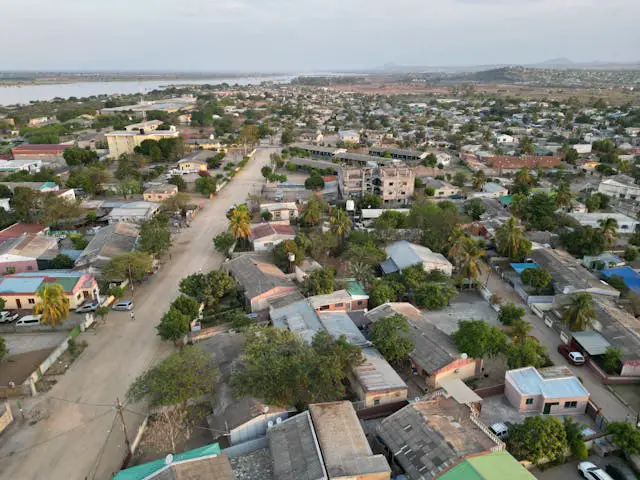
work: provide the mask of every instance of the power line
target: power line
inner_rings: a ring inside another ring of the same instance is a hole
[[[42,398],[48,398],[73,404],[93,406],[100,407],[106,407],[115,408],[115,403],[108,404],[104,403],[92,403],[72,400],[53,396],[47,396],[49,395],[41,397]]]
[[[118,417],[117,412],[114,416],[109,432],[96,458],[95,465],[91,468],[87,477],[93,472],[92,479],[95,479],[101,460],[107,445],[108,441],[115,426],[116,421]]]

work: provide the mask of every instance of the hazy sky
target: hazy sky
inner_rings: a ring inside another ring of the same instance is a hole
[[[636,0],[58,0],[0,0],[2,23],[0,30],[0,69],[136,69],[231,71],[307,71],[323,69],[354,69],[380,66],[389,63],[404,65],[458,65],[504,63],[531,63],[558,57],[567,57],[574,61],[640,61],[640,30],[637,25],[640,14],[640,1]]]

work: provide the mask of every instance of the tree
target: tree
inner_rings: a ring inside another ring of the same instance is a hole
[[[306,189],[311,190],[318,191],[324,189],[325,183],[322,177],[318,174],[314,172],[311,176],[306,179],[304,183]]]
[[[638,256],[638,249],[630,245],[625,248],[624,255],[624,260],[627,262],[632,262],[636,260]]]
[[[380,208],[382,204],[382,198],[372,193],[365,193],[357,202],[357,207],[360,209],[376,208]]]
[[[527,136],[524,136],[521,140],[520,145],[523,153],[528,155],[533,154],[535,149],[535,145],[532,138]]]
[[[183,213],[189,205],[191,198],[187,193],[180,192],[175,195],[164,199],[161,204],[162,210],[172,213],[177,212]]]
[[[126,253],[113,258],[104,266],[102,271],[104,279],[108,281],[112,281],[116,282],[130,279],[135,282],[139,282],[143,280],[148,273],[152,272],[153,268],[153,259],[148,253],[138,251],[134,252]]]
[[[194,319],[198,314],[200,307],[200,303],[194,298],[183,294],[179,296],[172,302],[171,307],[174,308],[191,319]]]
[[[481,190],[484,185],[487,181],[486,176],[483,170],[478,170],[473,173],[472,177],[472,181],[473,187],[476,190]]]
[[[168,227],[168,220],[164,215],[159,215],[142,223],[138,240],[138,250],[151,254],[155,257],[168,251],[171,246],[171,242],[170,233]]]
[[[459,172],[461,171],[455,173],[454,178],[453,176],[452,184],[458,187],[464,187],[465,184],[467,180],[467,175],[463,172]]]
[[[529,169],[527,168],[522,168],[516,172],[515,179],[515,183],[523,185],[530,186],[534,184],[534,179]]]
[[[250,213],[246,205],[242,204],[235,207],[227,214],[228,222],[228,231],[233,235],[236,240],[247,240],[251,232],[251,218]]]
[[[579,157],[579,154],[575,148],[568,147],[570,146],[566,144],[565,144],[562,149],[564,156],[564,161],[569,164],[571,165],[575,165]]]
[[[505,256],[514,261],[523,261],[531,251],[531,242],[525,238],[524,232],[522,228],[518,226],[516,219],[511,216],[496,232],[497,251],[500,255]]]
[[[573,255],[580,258],[586,255],[598,255],[605,249],[605,239],[603,234],[600,229],[596,229],[588,226],[577,228],[570,232],[565,232],[561,234],[560,238],[567,251]]]
[[[4,298],[0,298],[0,311],[4,310],[6,305],[6,300]]]
[[[350,232],[352,227],[352,221],[346,211],[338,208],[334,208],[332,212],[331,216],[329,220],[331,226],[331,230],[337,235],[344,239],[344,236]]]
[[[607,425],[606,433],[612,435],[612,441],[617,446],[628,456],[640,454],[640,429],[636,428],[632,423],[619,421],[617,422],[612,422]]]
[[[605,244],[609,247],[613,246],[618,235],[618,221],[614,218],[607,218],[599,220],[600,229],[605,239]]]
[[[222,232],[215,237],[213,241],[216,250],[228,257],[229,251],[235,242],[235,238],[233,234],[229,232]]]
[[[261,168],[261,173],[264,178],[267,179],[273,174],[273,170],[270,166],[266,166],[266,165]]]
[[[179,285],[180,292],[196,299],[200,302],[203,302],[210,307],[214,307],[221,299],[235,290],[235,283],[231,277],[225,272],[220,270],[215,270],[206,274],[200,273],[193,274],[182,279]]]
[[[511,325],[511,330],[510,335],[514,343],[519,343],[528,337],[528,335],[532,328],[532,325],[522,318],[514,319]]]
[[[189,331],[192,318],[182,312],[176,308],[172,306],[163,316],[160,323],[156,327],[158,334],[162,340],[166,341],[170,340],[176,343],[186,335]]]
[[[349,242],[347,249],[344,255],[346,259],[353,263],[359,263],[372,266],[377,265],[384,261],[387,257],[386,252],[382,249],[378,247],[372,242],[368,242],[363,244],[358,244]]]
[[[281,141],[282,145],[287,145],[293,142],[294,138],[292,130],[288,128],[285,128],[282,132],[281,137]]]
[[[529,268],[522,271],[521,278],[524,283],[533,287],[536,289],[536,293],[544,289],[548,286],[552,279],[552,277],[548,270],[541,268]]]
[[[587,293],[579,293],[573,295],[569,304],[564,307],[564,312],[561,320],[573,331],[583,331],[588,328],[592,327],[595,320],[595,313],[591,294]]]
[[[465,213],[469,216],[474,220],[479,220],[482,214],[485,213],[486,209],[482,201],[478,198],[474,198],[465,202],[463,208]]]
[[[627,295],[631,289],[627,286],[623,277],[618,275],[613,275],[607,278],[607,283],[611,286],[620,291],[621,295]]]
[[[498,320],[504,325],[509,326],[518,321],[518,320],[522,320],[526,312],[524,308],[516,306],[514,303],[510,302],[501,306],[500,310],[498,314]]]
[[[68,176],[66,186],[69,188],[80,188],[88,193],[93,194],[100,193],[103,189],[102,185],[109,180],[109,175],[107,171],[101,168],[92,166],[93,167],[80,167],[71,169]]]
[[[437,163],[437,156],[433,153],[429,153],[425,158],[422,163],[425,166],[433,168],[436,167]]]
[[[491,326],[482,320],[464,320],[459,322],[459,329],[451,335],[458,349],[461,353],[465,353],[472,358],[477,358],[494,357],[505,350],[506,342],[506,336],[499,328]]]
[[[586,208],[589,213],[594,212],[600,209],[601,198],[597,195],[591,195],[586,199],[585,204]]]
[[[300,288],[301,292],[307,297],[316,295],[329,294],[334,291],[334,271],[329,268],[324,268],[313,270],[303,281]]]
[[[4,338],[0,336],[0,362],[1,362],[7,358],[8,356],[9,351]]]
[[[232,383],[236,396],[251,395],[262,399],[266,404],[302,408],[310,403],[336,400],[345,396],[343,381],[351,370],[363,360],[359,348],[350,344],[342,337],[336,341],[326,332],[320,332],[315,335],[310,345],[295,333],[288,330],[270,327],[264,328],[255,327],[245,331],[245,342],[241,359],[241,368],[233,373]]]
[[[74,267],[74,262],[68,255],[62,254],[57,254],[51,261],[50,265],[52,269],[70,269]]]
[[[555,206],[558,208],[569,208],[571,205],[571,201],[573,196],[570,189],[570,184],[567,182],[563,182],[554,190],[555,196]]]
[[[101,306],[96,309],[96,315],[100,318],[103,323],[106,316],[107,316],[111,309],[107,306]]]
[[[514,425],[510,428],[508,445],[510,453],[520,460],[527,460],[535,464],[548,460],[552,462],[563,457],[567,451],[569,447],[564,426],[558,418],[549,416],[535,416],[531,417],[526,417],[523,423]]]
[[[179,191],[181,192],[186,191],[187,187],[187,185],[185,181],[182,177],[181,175],[173,175],[168,181],[168,183],[177,186]]]
[[[382,318],[373,323],[370,330],[369,338],[374,345],[382,354],[386,360],[392,363],[398,363],[407,358],[409,354],[413,351],[415,345],[408,337],[410,329],[407,319],[403,315],[397,314]]]
[[[469,288],[471,288],[478,277],[480,273],[480,269],[479,264],[484,252],[476,243],[471,240],[469,240],[466,244],[462,253],[459,264],[460,268],[459,274],[461,279],[466,279]]]
[[[451,286],[447,284],[442,284],[433,282],[429,282],[422,285],[414,292],[415,302],[418,306],[427,310],[438,310],[447,306],[452,298],[456,295],[456,290]]]
[[[449,249],[447,253],[448,257],[453,260],[456,264],[460,262],[464,254],[468,244],[468,242],[472,241],[464,232],[460,226],[456,226],[452,231],[448,239]]]
[[[582,432],[583,428],[580,424],[576,422],[574,418],[566,415],[563,419],[563,424],[571,453],[574,458],[578,460],[586,460],[589,454],[588,449],[584,441]]]
[[[65,292],[61,284],[57,283],[45,283],[37,290],[36,295],[37,299],[33,311],[35,315],[42,315],[41,323],[46,325],[55,326],[62,324],[69,314],[70,305],[70,301]]]
[[[292,267],[291,262],[289,259],[289,254],[293,254],[294,258],[293,263],[295,265],[299,265],[306,259],[304,248],[294,240],[286,240],[286,241],[279,243],[272,251],[274,262],[278,267],[284,271],[290,271]]]
[[[531,228],[539,230],[553,230],[555,227],[555,215],[556,205],[553,197],[545,193],[540,192],[533,195],[526,204],[525,217]]]
[[[615,375],[619,375],[622,367],[622,357],[623,353],[621,349],[617,347],[609,346],[605,351],[601,358],[601,363],[603,368],[608,374]]]
[[[516,369],[531,366],[538,368],[545,367],[548,363],[547,348],[539,343],[531,337],[525,337],[517,343],[513,343],[506,346],[505,354],[507,361],[508,369]]]
[[[302,211],[301,218],[304,222],[311,225],[315,225],[319,222],[324,210],[325,206],[324,202],[315,197],[311,197],[304,206]]]
[[[215,193],[217,189],[217,183],[214,177],[207,176],[196,179],[195,184],[195,188],[197,192],[205,196],[209,196]]]
[[[96,152],[88,149],[73,147],[71,147],[64,150],[63,157],[68,166],[77,166],[82,165],[86,166],[98,162],[98,156]]]
[[[385,280],[375,282],[369,293],[369,304],[372,306],[378,306],[388,302],[394,302],[399,300],[399,291],[401,291],[405,288],[400,284],[393,283]]]
[[[31,222],[36,218],[39,196],[38,192],[30,188],[22,187],[15,187],[13,194],[13,198],[11,203],[15,212],[16,218],[17,220],[25,222]]]

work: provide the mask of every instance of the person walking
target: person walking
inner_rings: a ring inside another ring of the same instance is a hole
[[[130,317],[132,321],[135,321],[135,315],[133,311],[130,312]]]

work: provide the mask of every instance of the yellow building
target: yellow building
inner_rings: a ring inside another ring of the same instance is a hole
[[[0,283],[0,298],[4,299],[6,303],[5,308],[9,310],[22,309],[32,309],[38,301],[37,292],[40,287],[47,283],[57,283],[61,285],[70,301],[70,308],[75,309],[89,299],[96,299],[99,293],[98,286],[93,275],[80,272],[62,271],[54,271],[44,272],[26,272],[10,275],[5,275]]]
[[[181,172],[188,173],[196,173],[202,171],[202,172],[207,171],[208,167],[207,162],[203,160],[191,159],[183,159],[178,162],[178,167]]]
[[[143,125],[151,122],[142,122],[144,123],[127,126],[125,131],[117,131],[104,134],[108,142],[109,156],[116,158],[123,154],[129,154],[134,153],[134,149],[146,140],[151,140],[158,141],[164,138],[175,138],[179,137],[179,133],[173,125],[169,130],[157,130],[157,126],[145,127]],[[136,128],[139,124],[142,128]]]

